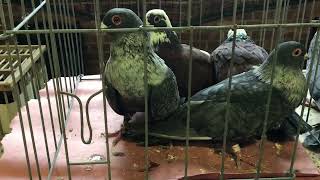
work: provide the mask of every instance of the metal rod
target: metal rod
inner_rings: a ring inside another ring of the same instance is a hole
[[[182,27],[182,0],[179,0],[179,27]],[[179,34],[179,38],[181,42],[182,35],[181,31]]]
[[[108,177],[108,179],[111,180],[112,176],[111,166],[110,149],[109,144],[109,140],[107,136],[109,133],[108,128],[108,124],[107,107],[106,96],[105,91],[106,93],[106,88],[105,83],[106,85],[106,80],[104,74],[104,62],[103,43],[103,37],[101,32],[101,28],[100,23],[101,25],[100,14],[100,2],[99,0],[95,0],[95,17],[96,27],[98,30],[96,36],[97,36],[98,54],[99,59],[100,73],[102,76],[102,82],[103,98],[103,102],[104,122],[105,128],[104,126],[106,137],[106,155],[108,164],[107,167],[108,173],[107,171]]]
[[[60,56],[62,65],[62,69],[64,76],[64,83],[66,91],[68,91],[67,79],[66,75],[67,76],[65,65],[65,61],[68,61],[64,56],[62,52],[61,51]],[[56,7],[56,1],[53,1],[53,6],[54,14],[55,14],[54,16],[56,20],[56,27],[59,28],[57,8]],[[58,38],[59,47],[62,47],[61,34],[57,34]],[[62,98],[64,114],[64,115],[66,114],[65,101],[63,96]],[[69,97],[67,97],[67,102],[69,108],[70,106],[70,101]],[[65,40],[65,35],[63,34],[64,43],[64,47],[66,47],[65,43],[66,39]],[[62,84],[61,80],[62,78],[56,75],[56,76],[54,77],[59,78],[60,83]],[[61,22],[62,26],[61,28],[63,29],[63,18],[61,18]],[[62,14],[61,11],[61,5],[60,7],[60,12],[58,13]],[[70,76],[69,78],[69,82],[71,82],[70,80]],[[60,127],[62,127],[60,122]],[[60,0],[57,2],[60,3]],[[55,71],[55,68],[52,70]],[[61,118],[60,120],[62,120]]]
[[[166,30],[179,31],[190,31],[191,27],[194,31],[199,30],[204,31],[225,30],[232,29],[234,25],[224,25],[220,26],[193,26],[171,27],[150,27],[130,28],[108,29],[101,29],[101,33],[122,32],[127,32],[148,31],[162,31]],[[20,30],[15,32],[11,30],[7,30],[6,33],[8,34],[12,33],[13,34],[44,34],[55,33],[59,34],[74,33],[95,33],[99,30],[97,29],[55,29],[51,30]],[[275,24],[261,24],[241,25],[237,25],[238,28],[251,29],[271,29],[281,27],[282,29],[296,27],[320,27],[320,23],[291,23],[279,24],[273,23]]]
[[[262,15],[261,24],[264,24],[265,22],[265,16],[267,16],[266,11],[265,13],[266,9],[266,0],[264,0],[263,4],[263,8]],[[262,42],[263,32],[263,28],[262,30],[261,28],[260,33],[259,45],[262,46]]]
[[[62,144],[63,140],[64,142],[65,140],[64,136],[61,136],[58,143],[58,147],[54,155],[51,166],[50,170],[47,177],[48,177],[48,180],[51,180],[53,172],[54,172],[54,168],[56,163],[61,149]],[[71,110],[70,112],[69,110],[65,116],[66,118],[65,122],[64,120],[62,120],[66,123],[64,124],[68,124],[68,123],[70,119]],[[74,100],[72,97],[70,104],[72,109],[73,105]],[[68,179],[71,179],[71,175],[70,177],[68,173],[67,176],[68,174]],[[69,163],[66,165],[70,166],[71,164]],[[58,94],[61,95],[61,93]],[[77,85],[78,87],[78,84]]]
[[[87,124],[89,131],[89,136],[88,140],[85,140],[84,135],[84,128],[83,111],[83,106],[80,98],[77,96],[71,93],[65,92],[60,91],[59,93],[65,95],[70,96],[76,99],[79,105],[80,114],[81,130],[81,139],[84,144],[90,144],[92,140],[92,129],[91,124],[89,120],[88,118],[87,120]]]
[[[78,73],[79,75],[83,75],[85,73],[82,70],[82,65],[81,65],[83,61],[83,57],[81,56],[81,52],[79,51],[82,51],[82,44],[80,42],[80,38],[81,38],[79,33],[75,33],[75,40],[77,43],[77,57]],[[73,0],[71,0],[72,18],[73,16],[74,25],[74,29],[77,29],[77,25],[76,21],[74,8],[74,4]],[[78,37],[79,34],[79,39]]]
[[[35,15],[39,12],[46,3],[46,0],[44,0],[35,8],[34,9],[30,14],[28,14],[14,29],[13,27],[13,31],[17,31],[19,30],[28,23],[28,21],[34,17],[36,17]]]
[[[45,39],[48,55],[49,65],[50,73],[52,78],[55,77],[54,71],[53,68],[51,50],[48,38],[48,34],[43,34],[45,35]],[[51,102],[49,92],[47,82],[45,87],[46,89],[46,93],[48,104],[49,109],[50,117],[52,117],[52,112]],[[54,122],[53,118],[51,118],[51,128],[53,133],[53,137],[55,146],[56,151],[57,149],[57,144],[55,128]],[[54,80],[51,82],[53,83],[53,87],[56,104],[58,104],[57,95],[57,93],[56,84]],[[45,16],[43,11],[41,11],[41,13],[43,21],[44,29],[47,29],[46,20]],[[58,116],[58,120],[60,123],[60,116]],[[58,107],[57,109],[57,114],[59,114]]]
[[[70,165],[89,165],[104,164],[108,164],[108,161],[92,161],[94,162],[88,161],[83,161],[79,162],[70,162]]]
[[[35,92],[37,96],[40,114],[40,118],[42,126],[42,128],[44,139],[46,152],[48,164],[48,169],[50,169],[51,162],[50,157],[48,142],[47,138],[46,127],[44,122],[44,118],[42,104],[39,92],[40,88],[40,87],[38,89],[37,87]],[[36,80],[40,86],[41,83],[40,78],[38,74],[35,69],[36,63],[35,65],[35,61],[32,55],[30,57],[32,63],[32,67],[31,67],[33,75],[34,77],[35,75]],[[38,34],[36,34],[38,46],[40,51],[41,56],[39,57],[41,58],[43,53],[41,48],[40,35]],[[31,36],[27,35],[28,46],[30,50],[30,52],[32,52],[31,41],[30,37]],[[38,19],[35,15],[34,20],[34,21],[36,29],[39,29],[38,24]],[[34,0],[31,0],[32,9],[33,8],[35,7]],[[40,63],[43,62],[43,57],[41,61],[40,59]],[[27,25],[25,28],[28,29]],[[33,78],[32,81],[33,83]]]
[[[71,48],[70,60],[71,60],[70,64],[71,68],[71,74],[73,81],[73,93],[75,90],[75,84],[76,78],[75,78],[77,74],[76,69],[76,62],[75,64],[76,59],[75,48],[73,39],[74,39],[72,35],[75,33],[70,33],[72,34],[67,34],[68,42],[68,47]],[[68,29],[72,29],[71,25],[71,21],[69,9],[70,9],[68,5],[69,3],[65,0],[63,4],[64,4],[63,9],[63,13],[64,11],[66,26],[64,26]]]
[[[292,176],[295,174],[294,167],[294,165],[296,158],[297,147],[299,142],[299,138],[300,134],[301,126],[298,126],[297,130],[297,134],[295,138],[295,142],[293,151],[292,153],[290,166],[289,171]],[[319,45],[316,43],[319,42],[320,30],[318,29],[317,28],[317,33],[315,41],[315,44],[316,46],[313,52],[312,51],[312,56],[310,64],[310,67],[313,67],[315,59],[316,52],[317,53],[319,53]],[[305,91],[305,97],[303,100],[300,116],[302,119],[304,112],[305,107],[307,92],[308,92],[308,88],[306,88]],[[307,77],[307,85],[309,85],[311,80],[311,74],[313,73],[309,73]],[[319,62],[319,58],[318,57],[317,62]]]
[[[54,66],[56,74],[58,78],[55,79],[57,84],[57,88],[59,92],[61,90],[61,86],[59,80],[57,79],[61,79],[60,71],[60,67],[58,59],[58,55],[56,43],[54,33],[52,33],[53,27],[53,22],[50,4],[50,0],[47,0],[46,11],[47,9],[49,25],[50,37],[52,47],[53,51],[53,57],[55,66]],[[69,180],[71,180],[71,172],[69,162],[69,157],[67,143],[65,128],[65,121],[62,114],[60,113],[58,114],[62,117],[60,119],[62,120],[61,125],[62,131],[62,135],[64,142],[65,151],[67,168],[67,175]],[[63,111],[62,106],[62,101],[61,96],[58,92],[58,100],[57,109],[58,107],[60,112],[62,112]],[[51,168],[49,172],[53,173],[52,172],[53,168]],[[69,115],[70,110],[70,108],[68,113]]]
[[[233,36],[232,51],[232,55],[228,72],[228,78],[229,76],[228,83],[228,88],[226,105],[225,120],[224,125],[223,144],[223,148],[221,160],[220,179],[220,180],[224,180],[225,178],[224,174],[225,166],[225,160],[226,152],[227,140],[229,124],[230,114],[229,110],[230,110],[231,89],[232,85],[232,72],[234,60],[235,52],[237,28],[236,20],[237,8],[237,0],[235,0],[233,6],[233,25],[234,25],[233,29],[234,33]]]
[[[202,26],[202,22],[203,10],[203,0],[200,0],[200,6],[199,21],[199,26]],[[198,39],[199,43],[199,48],[201,48],[202,42],[202,33],[200,29],[199,32],[199,41]]]
[[[257,171],[255,179],[259,180],[261,173],[261,168],[263,159],[264,151],[264,144],[266,140],[267,136],[266,137],[268,118],[269,120],[270,105],[272,96],[273,84],[275,69],[278,58],[277,54],[278,50],[278,44],[281,40],[282,29],[279,27],[277,30],[277,36],[275,50],[275,54],[274,61],[272,65],[271,75],[269,91],[268,92],[268,97],[266,106],[266,110],[265,117],[263,123],[263,127],[260,144],[259,145],[259,157],[258,159],[256,171]],[[280,15],[282,0],[279,0],[276,8],[277,9],[276,12],[275,19],[278,24],[280,20]]]
[[[266,14],[265,17],[265,24],[269,23],[268,22],[269,8],[270,4],[269,0],[267,0]],[[267,30],[263,29],[263,34],[262,45],[260,46],[264,47],[265,39],[266,35],[266,31]]]
[[[190,106],[191,97],[192,77],[192,55],[193,35],[193,30],[191,27],[189,34],[189,47],[190,45],[189,51],[189,55],[188,74],[188,86],[187,105],[187,110],[186,129],[186,133],[185,131],[186,137],[184,151],[185,156],[184,161],[185,165],[184,174],[184,179],[188,179],[188,175],[189,159],[189,147],[190,127],[190,116],[191,104]],[[192,0],[188,0],[188,11],[187,18],[189,28],[191,26],[192,10]]]
[[[221,1],[220,14],[220,26],[222,26],[224,18],[224,0]],[[221,45],[221,43],[224,38],[224,33],[221,28],[219,34],[220,32],[220,38],[219,42]],[[229,29],[232,27],[228,28]]]
[[[13,68],[12,61],[9,61],[10,68],[11,70],[11,74],[13,81],[13,82],[15,85],[13,87],[13,96],[16,103],[18,112],[20,125],[23,143],[24,145],[24,149],[26,160],[28,175],[30,180],[32,180],[32,173],[31,168],[29,155],[25,132],[21,109],[22,105],[21,104],[21,100],[19,96],[19,94],[17,82],[15,77],[14,74]],[[0,15],[1,23],[3,30],[6,30],[7,29],[5,17],[4,13],[3,2],[4,1],[0,0]],[[7,41],[6,44],[7,49],[9,49],[9,44]],[[8,6],[12,5],[11,4],[11,0],[8,1]],[[12,18],[10,20],[10,24],[13,25]],[[11,53],[9,53],[9,59],[11,59]],[[20,59],[19,54],[18,52],[18,59]]]
[[[304,3],[302,14],[301,18],[301,22],[304,22],[306,9],[307,1],[309,0],[305,0]],[[301,40],[302,31],[302,27],[300,27],[299,31],[298,42],[302,41]]]
[[[302,1],[301,3],[302,0],[299,0],[298,9],[296,15],[297,13],[296,22],[297,24],[299,21],[300,13],[301,9],[301,5]],[[293,39],[296,39],[297,27],[295,27],[294,32]]]
[[[244,16],[245,10],[246,0],[242,0],[242,11],[241,20],[241,24],[244,24]]]

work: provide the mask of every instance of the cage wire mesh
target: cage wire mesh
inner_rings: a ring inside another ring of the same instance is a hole
[[[304,43],[307,47],[310,40],[308,27],[319,27],[319,22],[310,22],[316,14],[315,9],[319,3],[314,0],[261,0],[207,1],[203,0],[195,1],[190,0],[168,1],[155,0],[151,1],[141,0],[92,1],[60,0],[30,1],[0,0],[1,33],[0,40],[1,48],[0,53],[4,52],[5,57],[0,54],[0,85],[1,94],[0,99],[5,105],[12,101],[16,102],[25,154],[28,179],[53,178],[59,154],[63,153],[67,170],[65,176],[72,180],[72,166],[82,165],[105,164],[107,168],[107,179],[112,179],[111,162],[109,140],[105,136],[106,159],[94,162],[72,160],[72,149],[77,147],[69,146],[70,141],[67,129],[70,115],[74,105],[79,103],[81,128],[81,139],[84,144],[90,144],[92,140],[92,127],[89,119],[88,102],[85,106],[86,110],[86,118],[84,118],[81,97],[76,94],[78,85],[83,81],[87,81],[85,74],[100,74],[102,92],[105,93],[105,78],[103,74],[106,61],[109,55],[109,39],[103,35],[119,30],[123,32],[167,30],[177,31],[182,42],[190,45],[190,57],[194,46],[212,52],[225,38],[227,30],[245,28],[256,43],[270,52],[280,42],[288,40],[294,40]],[[112,30],[101,29],[100,25],[105,12],[113,7],[122,7],[131,9],[143,19],[143,27],[137,28]],[[156,8],[164,9],[170,17],[173,27],[165,28],[147,27],[145,18],[147,10]],[[188,111],[186,124],[185,157],[184,176],[188,177],[189,158],[189,141],[191,82],[192,72],[192,58],[190,58],[189,67],[188,96]],[[255,179],[260,178],[261,174],[263,155],[270,102],[273,88],[270,88],[266,105],[266,114],[259,148],[260,152],[256,165]],[[145,179],[149,179],[149,159],[148,110],[148,96],[145,94]],[[39,109],[38,114],[41,121],[42,134],[34,136],[33,119],[29,105],[31,98],[35,98]],[[225,125],[223,137],[223,150],[221,156],[220,178],[225,179],[225,166],[229,113],[228,107],[225,116]],[[294,167],[299,135],[297,135],[295,141],[287,176],[273,179],[295,179]],[[101,117],[105,124],[105,135],[109,134],[108,129],[107,101],[103,94],[103,111]],[[84,47],[85,40],[96,38],[95,43],[86,45],[98,51],[89,53]],[[97,54],[93,70],[87,69],[90,65],[86,59],[93,54]],[[48,166],[44,167],[39,165],[39,154],[45,154]],[[230,104],[232,75],[227,83],[229,88],[227,102],[227,108]],[[45,146],[44,151],[39,151],[36,144],[40,137]],[[26,87],[30,80],[31,75],[31,85],[35,96],[31,97]],[[304,117],[306,97],[302,104],[300,116]],[[6,77],[12,77],[10,83],[1,83]],[[232,57],[234,54],[236,43],[234,38],[232,48]],[[145,92],[147,92],[147,74],[144,78]],[[318,63],[319,59],[313,58],[311,64]],[[4,135],[2,126],[0,126],[1,139]],[[24,62],[27,57],[29,63],[28,67]],[[232,58],[230,65],[231,70],[234,62]],[[42,79],[48,75],[49,81]],[[307,79],[308,84],[311,78],[310,74]],[[90,21],[87,24],[80,21]],[[24,107],[26,113],[21,112]],[[34,55],[35,48],[38,54]],[[145,73],[147,72],[145,61]],[[307,110],[309,115],[310,106]]]

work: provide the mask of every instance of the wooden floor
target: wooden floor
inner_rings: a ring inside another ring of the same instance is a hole
[[[90,108],[90,114],[93,131],[93,142],[87,146],[81,142],[80,125],[79,106],[75,100],[73,108],[70,114],[70,120],[66,129],[70,161],[74,162],[85,161],[104,160],[106,156],[102,95],[100,94],[91,101]],[[2,141],[4,148],[4,152],[3,156],[0,160],[0,180],[17,180],[28,179],[27,169],[21,130],[18,116],[12,121],[12,133],[8,134]],[[110,153],[111,161],[111,169],[112,179],[135,180],[140,180],[144,178],[144,148],[133,142],[125,141],[120,141],[113,151],[119,152],[123,152],[125,156],[114,156]],[[167,147],[155,146],[149,148],[148,153],[152,167],[149,174],[152,180],[177,179],[183,177],[184,173],[184,150],[183,146],[175,146]],[[203,143],[191,143],[189,150],[189,172],[190,179],[216,179],[220,168],[221,155],[208,147]],[[262,168],[262,177],[268,177],[283,176],[289,168],[293,142],[289,142],[283,143],[284,150],[278,155],[274,143],[267,141],[265,149],[264,160]],[[229,178],[239,178],[254,177],[255,164],[258,156],[258,142],[242,148],[242,160],[240,168],[237,168],[234,161],[228,156],[225,162],[225,172]],[[48,172],[48,161],[46,157],[46,150],[44,144],[43,131],[41,123],[41,117],[37,100],[33,100],[28,103],[34,132],[35,142],[42,178],[46,179]],[[295,168],[297,172],[298,179],[314,180],[319,178],[319,172],[306,153],[303,147],[299,143]],[[103,180],[107,178],[107,165],[85,165],[83,166],[72,166],[71,171],[72,179],[82,180],[99,179]],[[52,162],[55,151],[55,148],[49,115],[48,104],[44,90],[41,93],[41,99],[49,147],[50,161]],[[76,93],[84,104],[90,95],[101,89],[101,82],[97,80],[87,80],[80,83]],[[27,138],[28,150],[32,168],[32,174],[35,179],[38,179],[36,168],[35,157],[33,151],[26,110],[24,106],[22,113]],[[63,144],[62,145],[53,174],[53,179],[66,178],[67,173],[66,169],[66,155]],[[119,129],[122,122],[122,117],[116,114],[108,106],[108,126],[110,132],[114,132]],[[53,114],[55,122],[55,130],[60,134],[59,131],[53,90],[50,92]],[[88,130],[85,124],[85,138],[87,139]],[[110,146],[113,139],[109,138]],[[57,140],[61,136],[57,135]]]

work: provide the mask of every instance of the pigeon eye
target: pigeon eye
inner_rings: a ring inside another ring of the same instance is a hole
[[[155,23],[159,23],[161,20],[159,16],[155,16],[154,19],[154,21]]]
[[[297,48],[292,51],[292,56],[295,56],[296,57],[301,55],[302,54],[302,50],[299,48]]]
[[[120,25],[122,23],[121,18],[119,15],[114,15],[112,18],[112,23],[116,25]]]

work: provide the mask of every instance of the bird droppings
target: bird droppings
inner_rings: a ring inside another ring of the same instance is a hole
[[[57,179],[55,180],[64,180],[64,178],[62,177],[57,177]]]
[[[105,133],[100,133],[99,137],[102,137],[100,138],[105,137],[106,137]]]
[[[166,158],[166,161],[169,163],[171,163],[177,160],[179,158],[173,155],[169,154],[168,154]]]
[[[68,132],[73,132],[73,128],[72,128],[68,130],[70,131]]]
[[[85,167],[85,171],[92,171],[93,170],[93,166],[92,165],[88,165],[86,166]]]
[[[103,155],[95,154],[92,155],[87,159],[91,162],[95,162],[102,161],[106,159]]]
[[[204,169],[201,168],[199,169],[202,174],[206,173],[207,171]]]
[[[283,148],[283,146],[281,144],[277,143],[275,143],[276,153],[279,157],[281,153],[281,152]]]

